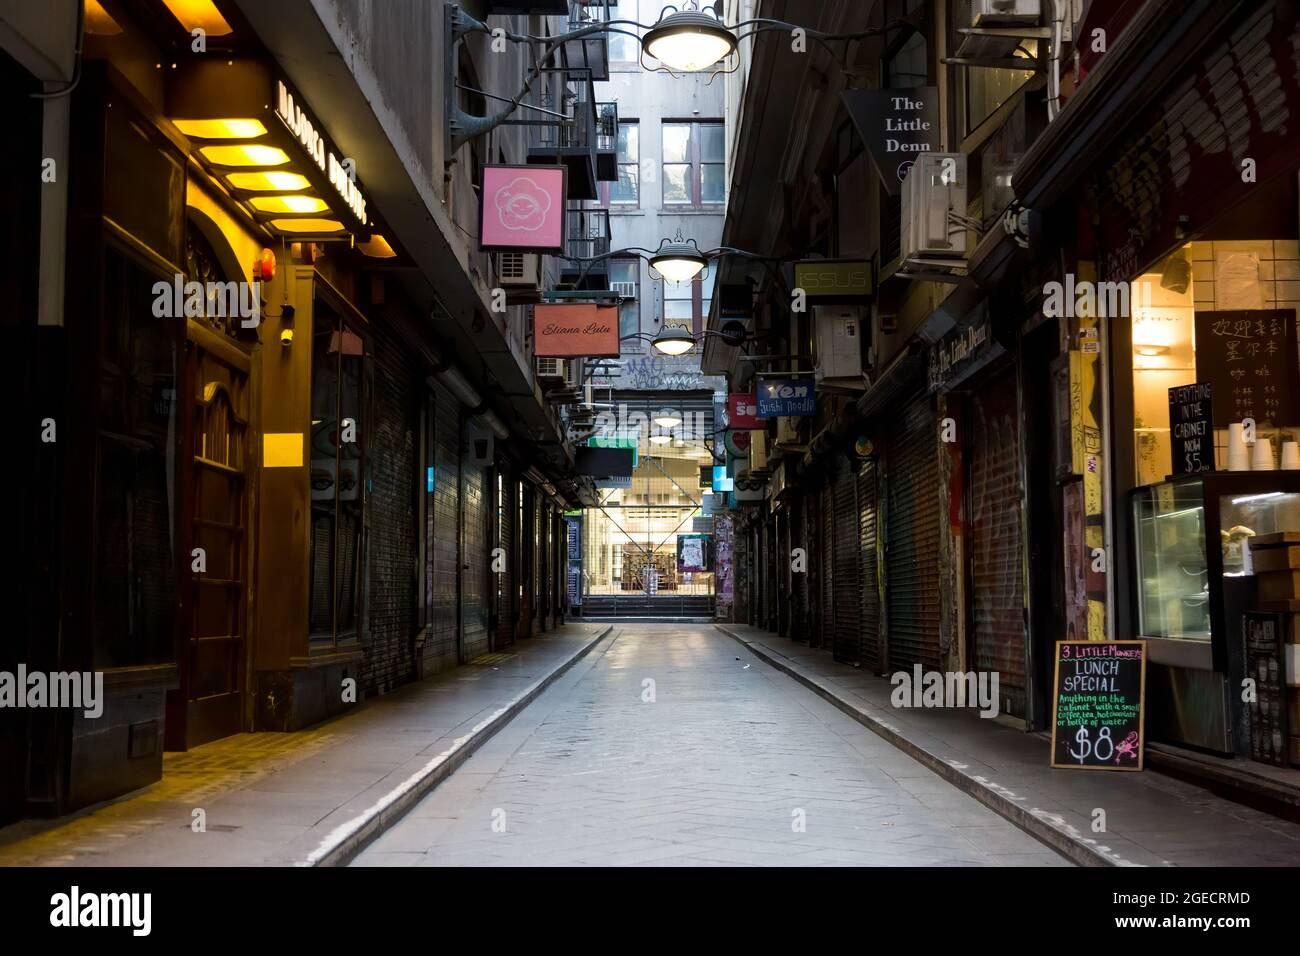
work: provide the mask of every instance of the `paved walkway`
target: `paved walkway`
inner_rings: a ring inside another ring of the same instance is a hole
[[[356,859],[353,865],[1068,865],[1061,857],[856,723],[812,692],[758,659],[709,624],[625,625],[538,698],[443,784]]]
[[[1110,773],[1055,770],[1049,766],[1049,742],[1038,735],[1028,734],[980,718],[972,712],[943,709],[895,709],[888,701],[892,687],[888,680],[833,661],[828,651],[815,650],[757,628],[728,624],[721,628],[757,652],[854,712],[857,718],[927,764],[940,767],[943,775],[970,793],[1062,845],[1076,860],[1087,855],[1114,865],[1184,866],[1300,866],[1300,826],[1218,797],[1201,788],[1150,770],[1139,773]],[[1093,832],[1092,823],[1095,809],[1105,810],[1106,832]]]
[[[502,711],[567,665],[610,629],[604,625],[576,624],[519,643],[508,652],[491,655],[368,702],[354,712],[303,732],[242,734],[180,753],[165,754],[163,780],[135,793],[57,821],[24,821],[0,830],[0,865],[152,866],[157,865],[301,865],[336,844],[379,806],[409,792],[413,781],[456,763],[455,755],[475,742],[468,739],[507,721]],[[206,813],[206,833],[191,829],[196,808]]]

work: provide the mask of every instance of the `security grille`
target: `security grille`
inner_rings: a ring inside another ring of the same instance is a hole
[[[859,524],[856,478],[844,454],[836,454],[831,479],[836,534],[834,543],[832,584],[834,596],[834,618],[835,622],[833,652],[835,659],[848,663],[860,663],[861,631],[862,580],[859,561],[860,535],[854,532]]]
[[[889,665],[892,670],[909,669],[918,662],[928,669],[939,668],[939,487],[937,463],[935,420],[928,395],[922,394],[906,404],[897,415],[889,440],[887,467],[888,507],[888,532],[886,548]]]

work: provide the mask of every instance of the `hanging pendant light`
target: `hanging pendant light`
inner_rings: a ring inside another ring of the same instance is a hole
[[[686,240],[679,229],[673,240],[664,240],[656,252],[649,260],[649,265],[666,280],[677,283],[684,283],[694,280],[708,265],[709,261],[707,257],[698,247],[694,240]]]
[[[678,356],[690,351],[695,345],[695,339],[692,333],[685,328],[674,326],[663,326],[654,337],[651,344],[655,350],[665,355]]]
[[[686,9],[664,16],[643,37],[643,47],[646,53],[669,68],[681,72],[697,72],[711,68],[734,52],[737,46],[736,35],[716,18],[694,9]]]

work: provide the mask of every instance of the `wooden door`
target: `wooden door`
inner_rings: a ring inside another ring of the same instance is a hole
[[[238,347],[211,331],[191,323],[185,364],[186,455],[181,474],[180,540],[187,542],[180,555],[184,577],[178,627],[180,688],[168,696],[167,749],[185,749],[242,731],[247,676],[248,486],[249,359]]]

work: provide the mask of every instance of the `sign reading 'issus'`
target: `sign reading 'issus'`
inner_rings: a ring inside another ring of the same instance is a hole
[[[564,252],[565,199],[567,184],[566,166],[484,166],[480,199],[480,251],[515,251]]]

